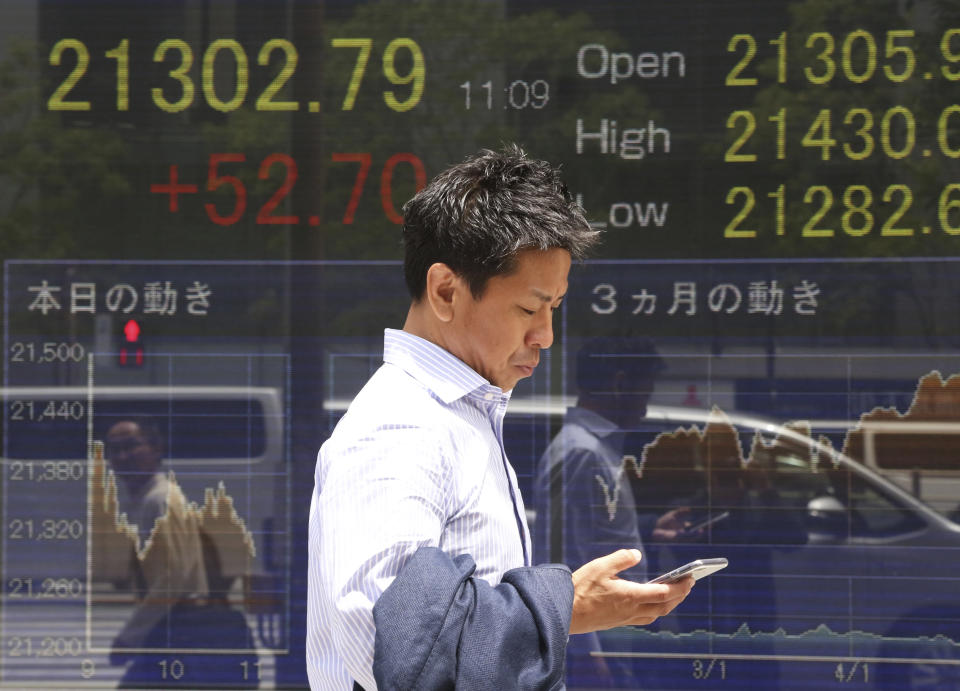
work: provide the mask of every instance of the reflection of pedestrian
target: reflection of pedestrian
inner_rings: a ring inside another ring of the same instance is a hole
[[[195,655],[185,652],[194,649],[225,648],[246,650],[253,647],[244,615],[228,606],[225,594],[233,583],[222,578],[219,567],[221,559],[211,539],[202,531],[199,512],[189,504],[179,486],[163,468],[164,443],[158,427],[150,419],[124,419],[111,426],[105,438],[105,454],[125,489],[119,508],[137,528],[140,551],[116,556],[129,562],[130,585],[137,591],[137,605],[114,642],[110,660],[115,664],[129,663],[119,688],[191,686],[236,680],[237,658],[220,655]],[[158,663],[167,658],[166,650],[177,650],[182,669],[165,678]]]
[[[567,410],[563,425],[539,461],[534,488],[534,502],[537,516],[534,533],[536,559],[561,561],[575,568],[609,551],[611,545],[632,545],[641,550],[642,540],[630,478],[639,472],[639,463],[623,456],[626,434],[644,419],[656,376],[664,365],[650,340],[633,338],[597,338],[586,343],[578,352],[576,363],[577,404]],[[646,566],[642,561],[630,574],[645,581]]]
[[[538,561],[561,561],[575,568],[626,544],[643,551],[643,533],[675,534],[682,526],[682,509],[669,510],[658,516],[639,517],[630,482],[639,472],[638,459],[624,456],[624,438],[645,418],[656,375],[664,368],[662,360],[650,340],[635,338],[598,338],[587,342],[578,352],[576,363],[577,405],[568,409],[562,426],[539,461],[534,486],[535,521],[534,526],[534,553]],[[596,683],[598,677],[623,681],[630,665],[615,665],[591,653],[601,649],[602,634],[595,633],[570,638],[568,665],[571,680]],[[624,574],[636,581],[647,581],[647,554],[638,565]]]
[[[163,470],[163,439],[155,424],[146,420],[124,420],[112,425],[106,436],[105,453],[117,477],[127,490],[119,507],[137,527],[140,540],[140,554],[131,556],[140,597],[135,611],[113,643],[115,648],[140,648],[153,628],[168,615],[170,608],[177,602],[205,598],[209,593],[197,515],[188,510],[187,502],[180,489]]]

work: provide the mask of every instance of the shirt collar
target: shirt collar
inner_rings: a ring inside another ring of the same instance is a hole
[[[504,408],[511,392],[504,392],[498,387],[492,384],[461,360],[443,348],[427,340],[401,330],[385,329],[384,338],[384,362],[398,367],[424,385],[446,404],[469,395],[488,401],[497,400]]]
[[[569,407],[566,413],[566,421],[581,426],[596,437],[603,439],[609,438],[610,443],[615,443],[626,434],[616,424],[598,413],[583,407]]]

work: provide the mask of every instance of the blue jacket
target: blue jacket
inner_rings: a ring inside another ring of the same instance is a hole
[[[501,583],[494,588],[481,578],[474,578],[475,563],[469,555],[450,556],[435,547],[420,547],[375,604],[373,612],[376,627],[373,672],[381,691],[455,689],[470,691],[482,689],[543,689],[552,691],[564,689],[565,653],[573,601],[573,586],[569,568],[554,564],[513,569],[505,573]]]

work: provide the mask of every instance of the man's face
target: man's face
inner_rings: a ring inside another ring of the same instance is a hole
[[[130,421],[121,421],[111,427],[107,434],[105,442],[105,454],[116,471],[122,475],[130,473],[152,473],[159,464],[160,452],[146,438],[140,429],[137,423]]]
[[[571,263],[571,256],[566,250],[555,248],[548,250],[527,250],[518,254],[516,268],[510,275],[491,277],[479,301],[468,296],[462,309],[458,309],[452,322],[454,339],[449,343],[450,351],[503,391],[512,390],[519,379],[530,376],[539,361],[540,350],[548,348],[553,342],[552,318],[567,290],[567,279]]]
[[[648,404],[654,389],[654,380],[648,376],[637,377],[626,374],[623,383],[615,388],[616,395],[612,397],[611,402],[614,406],[617,417],[609,418],[617,422],[622,429],[632,429],[640,426],[643,422],[647,415]]]

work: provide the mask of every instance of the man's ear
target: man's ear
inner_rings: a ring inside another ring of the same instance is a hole
[[[458,301],[465,285],[462,279],[446,264],[438,262],[431,265],[427,272],[426,281],[425,298],[436,318],[442,322],[450,322],[453,318]]]

